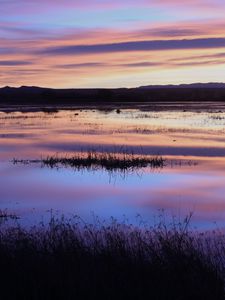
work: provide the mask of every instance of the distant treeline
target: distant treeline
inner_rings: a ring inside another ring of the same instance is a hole
[[[68,104],[66,105],[86,104],[90,103],[92,104],[105,103],[142,102],[149,103],[157,101],[176,101],[180,102],[185,101],[225,101],[225,87],[212,87],[208,85],[195,86],[195,85],[188,86],[163,86],[134,88],[126,89],[128,88],[112,89],[56,89],[33,87],[26,87],[14,88],[8,87],[0,88],[0,104],[20,104],[41,105],[46,104],[53,105]]]

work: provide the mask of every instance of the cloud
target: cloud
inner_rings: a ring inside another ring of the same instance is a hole
[[[163,27],[165,28],[160,28],[141,30],[138,32],[145,35],[145,36],[150,35],[148,36],[163,37],[180,37],[202,35],[206,34],[206,31],[205,33],[204,28],[183,28],[177,29],[169,27],[170,28]]]
[[[175,63],[176,66],[186,67],[191,66],[204,66],[220,64],[225,64],[225,61],[215,60],[205,60],[201,61],[197,61],[199,62],[194,61],[186,62],[187,61],[180,63]]]
[[[0,47],[0,55],[12,54],[16,52],[18,51],[14,48],[12,47]]]
[[[87,63],[81,63],[67,64],[57,65],[53,66],[56,68],[69,69],[74,69],[79,68],[77,69],[84,68],[101,67],[107,66],[106,65],[105,63],[95,62],[89,62]]]
[[[17,66],[30,65],[33,63],[29,61],[12,60],[6,60],[4,61],[0,61],[0,66]]]
[[[110,53],[119,52],[142,51],[156,51],[173,50],[196,49],[225,48],[225,38],[205,38],[201,39],[195,39],[173,40],[164,40],[142,41],[122,42],[118,43],[106,44],[80,45],[72,45],[53,47],[49,47],[45,49],[38,51],[37,54],[58,55],[82,55],[87,54]]]
[[[86,69],[93,68],[105,68],[103,67],[110,68],[136,68],[155,67],[163,65],[165,65],[165,63],[159,62],[154,62],[144,61],[140,61],[142,62],[132,63],[127,63],[121,64],[115,63],[95,62],[80,63],[70,64],[55,65],[53,66],[54,68],[67,69],[77,69],[88,68]]]
[[[123,64],[119,64],[115,66],[126,68],[139,68],[148,67],[152,67],[164,65],[166,64],[162,62],[155,62],[143,61],[141,62],[135,63]]]
[[[175,59],[171,60],[157,61],[153,62],[147,61],[143,61],[135,63],[126,63],[122,64],[112,63],[95,63],[93,62],[85,63],[54,65],[53,67],[55,68],[68,70],[79,69],[85,69],[89,70],[93,68],[108,69],[116,68],[124,70],[126,70],[130,68],[133,69],[138,68],[142,69],[147,68],[155,68],[159,67],[168,68],[184,67],[201,66],[216,65],[225,64],[225,60],[213,59],[215,60],[206,60],[194,61],[182,59]]]
[[[125,64],[113,65],[115,66],[125,68],[140,68],[159,67],[172,68],[177,67],[181,67],[200,66],[204,66],[220,64],[225,64],[225,60],[221,61],[222,60],[212,60],[192,61],[185,61],[179,62],[180,60],[173,59],[173,61],[167,60],[160,62],[150,62],[146,61],[135,63]]]

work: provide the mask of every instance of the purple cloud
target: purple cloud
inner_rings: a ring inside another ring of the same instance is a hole
[[[33,63],[28,61],[12,60],[6,60],[4,61],[0,61],[0,66],[19,66],[26,65],[30,65]]]
[[[55,65],[54,67],[58,68],[67,69],[85,68],[100,67],[102,67],[106,65],[105,63],[95,62],[88,62],[86,63],[79,63],[69,64]]]
[[[200,39],[189,39],[177,40],[164,40],[144,41],[140,41],[124,42],[108,44],[79,45],[70,45],[66,46],[50,47],[40,51],[36,54],[64,55],[78,55],[87,54],[110,53],[119,52],[142,51],[154,51],[171,50],[194,49],[222,48],[225,47],[225,38],[204,38]]]

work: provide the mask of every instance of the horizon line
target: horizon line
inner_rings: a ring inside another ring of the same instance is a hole
[[[8,85],[0,86],[0,89],[9,88],[13,88],[17,89],[24,88],[31,88],[50,89],[57,89],[61,90],[76,89],[112,89],[133,89],[137,88],[154,87],[177,87],[188,86],[201,85],[205,86],[210,85],[220,85],[225,87],[225,82],[194,82],[190,83],[182,83],[176,84],[172,83],[164,84],[150,84],[138,86],[128,87],[124,86],[118,87],[50,87],[31,85],[26,85],[14,86]]]

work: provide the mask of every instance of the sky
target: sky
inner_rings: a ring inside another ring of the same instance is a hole
[[[0,0],[0,86],[13,86],[30,85],[59,88],[126,87],[131,87],[154,84],[175,84],[197,82],[225,82],[225,0],[91,0]]]

